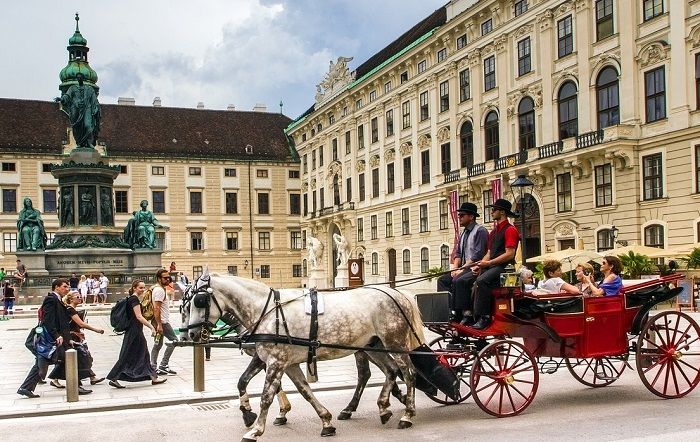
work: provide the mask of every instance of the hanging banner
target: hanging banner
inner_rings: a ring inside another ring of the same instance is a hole
[[[459,240],[459,228],[458,213],[457,213],[459,201],[458,198],[458,192],[454,190],[450,192],[449,208],[452,220],[454,232],[454,238],[452,250],[450,256],[450,263],[454,259],[457,247]]]
[[[491,181],[491,186],[493,201],[494,201],[501,198],[502,194],[502,182],[500,177]]]

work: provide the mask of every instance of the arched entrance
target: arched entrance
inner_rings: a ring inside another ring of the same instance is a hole
[[[390,283],[390,287],[394,288],[396,280],[396,268],[397,270],[396,262],[396,253],[395,249],[387,249],[387,258],[388,278]]]
[[[524,250],[526,258],[541,255],[541,248],[540,225],[541,221],[539,205],[536,199],[529,193],[524,195],[525,205],[525,209],[524,226],[522,217],[514,221],[524,241]],[[519,198],[516,208],[519,213],[524,213],[521,209],[521,202]]]

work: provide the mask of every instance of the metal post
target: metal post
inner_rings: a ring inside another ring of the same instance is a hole
[[[522,248],[521,252],[522,260],[522,265],[525,265],[527,259],[526,246],[526,217],[525,212],[526,212],[525,208],[526,202],[524,193],[522,187],[520,188],[521,200],[521,214],[520,212],[521,218],[521,244]]]
[[[77,350],[73,349],[65,350],[65,372],[66,390],[67,402],[78,402],[79,398],[78,388],[79,384],[78,373]]]
[[[194,382],[193,388],[195,392],[201,392],[205,391],[205,366],[204,362],[205,352],[205,348],[200,345],[193,345],[193,360]]]

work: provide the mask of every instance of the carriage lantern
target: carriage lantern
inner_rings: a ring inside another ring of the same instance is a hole
[[[500,286],[507,288],[513,288],[520,287],[522,282],[520,274],[516,272],[514,266],[510,264],[504,268],[504,272],[500,274]]]

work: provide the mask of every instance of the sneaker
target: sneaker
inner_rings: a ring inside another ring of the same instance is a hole
[[[159,367],[157,371],[157,374],[160,375],[175,375],[178,373],[167,366],[164,367]]]

